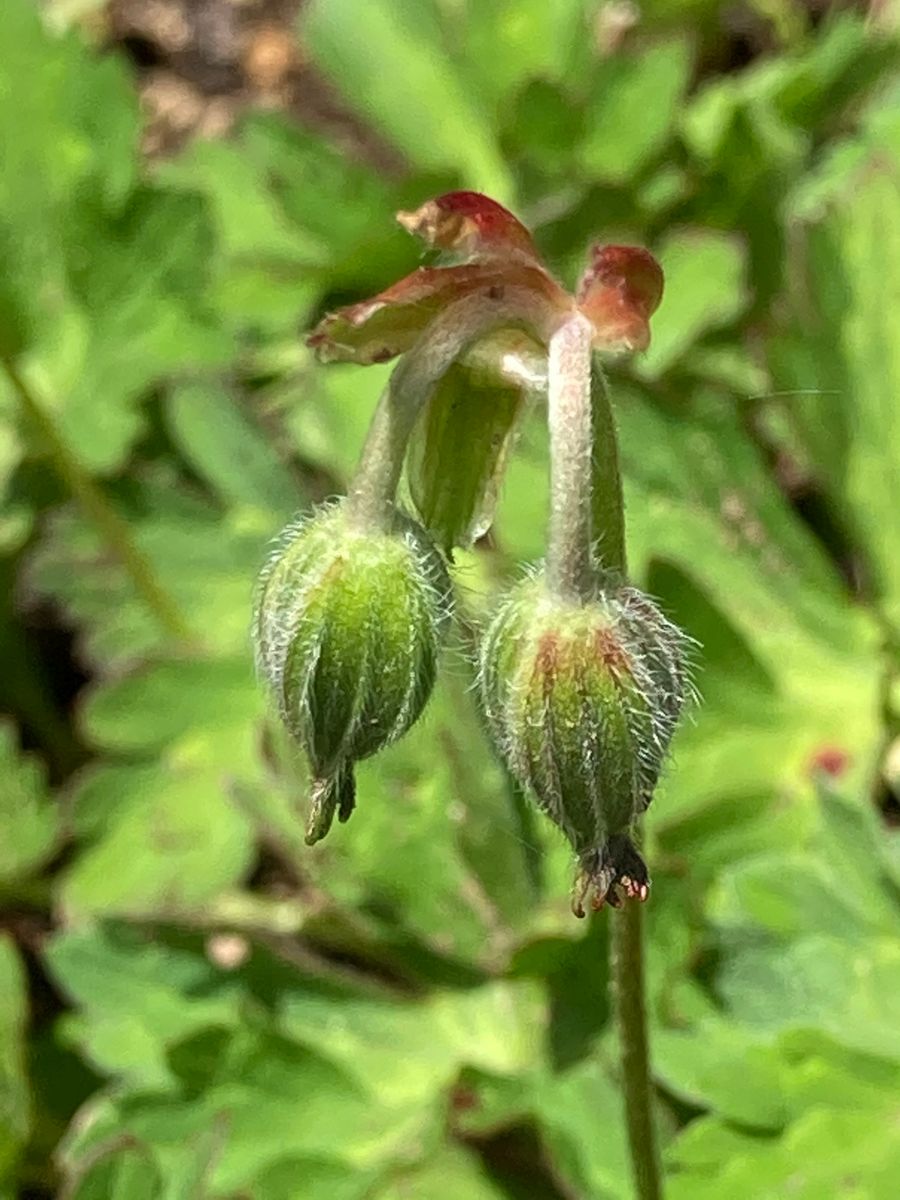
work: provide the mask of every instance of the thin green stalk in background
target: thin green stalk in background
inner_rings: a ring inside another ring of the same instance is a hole
[[[625,577],[627,573],[624,504],[618,446],[618,438],[606,379],[598,359],[594,357],[591,370],[591,414],[593,438],[593,453],[591,494],[593,533],[597,554],[604,568]]]
[[[11,358],[0,351],[0,363],[19,399],[24,410],[43,438],[56,472],[117,557],[128,574],[137,593],[155,617],[160,627],[168,636],[181,641],[192,640],[193,634],[172,598],[159,583],[151,565],[135,543],[129,526],[109,503],[99,488],[60,436],[55,425],[33,393]]]

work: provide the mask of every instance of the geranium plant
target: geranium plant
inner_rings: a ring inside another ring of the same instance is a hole
[[[326,836],[335,815],[345,821],[355,808],[354,764],[405,734],[426,705],[452,608],[452,588],[444,557],[484,532],[520,410],[530,395],[545,397],[550,445],[550,497],[545,560],[502,600],[482,635],[477,664],[480,701],[495,750],[509,771],[566,836],[577,860],[572,911],[625,907],[616,923],[615,966],[629,1135],[639,1195],[659,1195],[659,1177],[650,1111],[639,911],[626,901],[646,901],[651,881],[633,835],[652,794],[687,695],[686,638],[627,577],[623,506],[614,423],[601,358],[641,350],[649,344],[649,321],[663,294],[662,270],[646,249],[615,245],[596,246],[574,296],[549,275],[526,228],[508,210],[477,192],[452,192],[398,219],[442,257],[374,297],[324,317],[308,340],[323,362],[376,363],[400,356],[374,417],[349,494],[287,529],[261,575],[254,626],[258,663],[287,727],[309,756],[313,779],[307,842]],[[399,510],[396,491],[406,462],[417,519]]]

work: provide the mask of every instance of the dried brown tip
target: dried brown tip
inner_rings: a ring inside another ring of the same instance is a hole
[[[650,880],[645,863],[628,835],[613,835],[600,850],[593,850],[582,856],[573,889],[572,910],[577,919],[585,917],[585,903],[589,902],[592,911],[600,911],[606,906],[618,908],[629,899],[644,903],[649,898]]]

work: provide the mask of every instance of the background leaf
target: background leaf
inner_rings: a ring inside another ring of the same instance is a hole
[[[511,180],[487,126],[479,120],[480,113],[463,80],[441,53],[441,35],[438,11],[431,3],[411,5],[407,0],[379,0],[356,12],[333,0],[314,0],[302,18],[301,32],[322,65],[349,90],[349,98],[366,110],[385,134],[417,164],[427,168],[454,168],[474,188],[503,200],[510,198]]]
[[[0,887],[13,884],[41,865],[52,853],[57,839],[58,819],[39,765],[19,756],[13,728],[4,722],[0,727]]]
[[[256,680],[248,634],[254,577],[284,522],[347,489],[390,365],[319,367],[302,337],[323,315],[383,290],[423,261],[392,215],[452,188],[482,188],[516,208],[556,277],[571,288],[597,241],[647,245],[668,276],[647,356],[606,364],[620,433],[631,573],[690,634],[699,704],[685,723],[646,823],[653,892],[645,926],[655,1099],[669,1198],[893,1200],[900,1164],[897,1130],[900,661],[896,307],[898,112],[896,31],[879,14],[707,0],[649,0],[638,9],[586,0],[313,0],[305,5],[70,3],[6,0],[0,80],[0,811],[0,1199],[87,1200],[632,1199],[608,984],[609,916],[571,920],[569,851],[493,760],[471,696],[475,642],[499,592],[545,554],[548,467],[545,413],[514,383],[460,365],[424,417],[407,464],[406,492],[455,552],[456,624],[429,709],[406,738],[359,768],[359,810],[321,845],[306,848],[307,767],[270,712]],[[188,630],[176,638],[135,575],[135,558]],[[533,346],[513,345],[541,388]]]
[[[0,942],[0,1085],[0,1183],[5,1186],[14,1180],[16,1167],[21,1148],[27,1137],[30,1123],[30,1103],[25,1060],[25,1026],[27,1013],[24,975],[13,944],[5,936]]]

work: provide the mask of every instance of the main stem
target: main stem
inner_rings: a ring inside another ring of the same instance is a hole
[[[576,604],[590,600],[594,588],[592,487],[593,427],[591,405],[591,349],[592,327],[580,313],[576,312],[550,338],[548,360],[548,422],[550,449],[550,507],[545,575],[547,588],[557,599]]]
[[[590,600],[596,583],[595,540],[600,567],[623,579],[627,571],[623,497],[615,425],[605,378],[598,364],[592,363],[590,329],[580,316],[573,316],[551,338],[548,371],[548,415],[551,453],[550,514],[546,576],[548,589],[561,600],[578,603]],[[662,1187],[656,1134],[653,1121],[645,995],[642,906],[632,901],[612,913],[611,961],[615,1009],[619,1032],[627,1131],[637,1200],[662,1200]]]
[[[348,496],[348,513],[360,528],[387,528],[390,523],[394,499],[402,469],[406,448],[418,416],[437,384],[448,369],[474,342],[498,328],[523,327],[543,337],[549,319],[546,302],[532,292],[517,288],[505,288],[498,294],[496,289],[464,297],[450,306],[433,321],[417,344],[400,360],[378,404]]]
[[[39,430],[57,472],[86,515],[94,524],[130,577],[135,590],[155,617],[161,629],[175,639],[186,641],[191,640],[192,632],[172,599],[159,584],[152,567],[135,544],[129,526],[111,506],[82,465],[70,450],[11,358],[0,351],[0,363],[32,424]]]
[[[661,1200],[663,1194],[656,1132],[652,1114],[652,1093],[650,1079],[643,943],[643,908],[638,902],[627,902],[612,915],[611,950],[614,1000],[619,1033],[627,1131],[637,1200]]]

